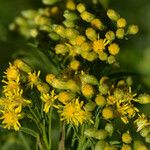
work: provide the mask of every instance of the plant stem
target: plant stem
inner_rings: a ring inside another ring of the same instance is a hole
[[[49,149],[51,150],[51,144],[52,130],[52,125],[51,127],[52,121],[52,111],[53,111],[51,107],[50,110],[48,117],[49,119],[49,127],[48,131],[49,139]]]
[[[61,139],[59,145],[59,150],[65,150],[65,122],[63,122],[61,129]]]
[[[81,137],[79,141],[79,144],[77,150],[83,150],[84,143],[86,139],[86,138],[84,134],[84,130],[85,126],[83,124],[81,131]]]

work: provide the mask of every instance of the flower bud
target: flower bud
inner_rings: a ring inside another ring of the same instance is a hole
[[[121,146],[121,150],[132,150],[131,146],[126,144],[123,144],[122,148]]]
[[[101,140],[97,142],[95,146],[95,150],[104,150],[105,147],[107,143],[105,141]]]
[[[69,79],[66,83],[66,89],[70,90],[74,92],[80,91],[79,90],[79,88],[75,81],[70,79],[70,81]]]
[[[115,35],[113,31],[107,31],[105,35],[106,39],[110,41],[113,41],[115,39]]]
[[[31,72],[32,70],[30,66],[29,66],[20,59],[16,59],[14,62],[14,65],[19,69],[22,71],[26,72],[27,73]]]
[[[139,29],[137,25],[130,25],[128,28],[128,29],[127,33],[130,34],[132,34],[133,35],[138,33]]]
[[[116,21],[120,18],[119,14],[115,11],[113,9],[109,9],[107,12],[107,15],[111,20]]]
[[[128,144],[132,142],[132,138],[129,132],[125,132],[127,133],[123,133],[122,138],[122,140],[123,142]]]
[[[65,28],[61,25],[56,25],[52,28],[54,28],[54,30],[59,36],[64,37],[65,35]]]
[[[144,128],[140,131],[140,135],[143,137],[145,137],[149,134],[147,133],[150,133],[150,127],[146,127]]]
[[[117,27],[120,28],[124,28],[125,27],[127,23],[125,19],[123,18],[121,18],[117,20]]]
[[[111,55],[117,55],[119,53],[120,49],[118,45],[119,44],[113,43],[109,45],[108,50]]]
[[[76,9],[76,5],[75,5],[74,1],[70,0],[68,0],[66,4],[66,8],[70,10],[75,10]]]
[[[85,135],[89,137],[94,137],[95,133],[97,130],[94,128],[88,128],[90,129],[86,129],[84,132]]]
[[[108,56],[107,61],[109,64],[112,64],[116,62],[116,60],[114,56],[113,55],[109,55],[111,56]]]
[[[107,53],[103,52],[99,52],[99,59],[102,61],[106,61],[108,57]]]
[[[108,120],[109,119],[113,119],[114,118],[114,114],[112,108],[110,107],[105,107],[102,111],[102,115],[104,118],[104,119]]]
[[[74,59],[74,61],[73,59],[70,63],[70,68],[75,71],[79,69],[80,63],[79,61]]]
[[[94,93],[94,89],[93,89],[92,85],[88,84],[83,84],[81,88],[82,93],[85,97],[90,98],[92,97]]]
[[[39,83],[36,85],[39,92],[42,93],[46,93],[44,94],[48,93],[49,89],[50,91],[50,86],[49,88],[48,84],[40,82],[41,83]]]
[[[104,26],[100,19],[95,18],[95,19],[92,20],[91,23],[92,26],[97,29],[102,30],[104,29]]]
[[[71,28],[75,27],[75,23],[73,21],[69,20],[64,20],[63,23],[67,28]]]
[[[138,98],[139,101],[137,101],[141,104],[149,104],[150,102],[150,95],[146,94],[140,94]]]
[[[65,33],[65,37],[68,39],[73,39],[77,37],[79,33],[78,31],[72,28],[66,28]]]
[[[94,138],[98,139],[99,140],[103,140],[107,138],[108,134],[109,133],[105,130],[101,129],[99,130],[97,130],[94,134]]]
[[[52,5],[59,1],[60,0],[42,0],[43,3],[47,5]]]
[[[60,37],[57,33],[53,32],[52,32],[48,34],[51,39],[55,41],[57,41],[61,38]]]
[[[69,20],[73,21],[77,19],[78,18],[76,13],[68,11],[69,10],[66,10],[63,15],[67,20]]]
[[[111,123],[107,123],[105,126],[105,130],[109,133],[109,136],[112,136],[114,129],[113,125]]]
[[[80,76],[81,82],[88,83],[93,85],[97,85],[98,83],[98,82],[95,76],[87,74],[84,74]]]
[[[140,141],[134,141],[134,150],[148,150],[148,148]]]
[[[106,100],[104,96],[100,95],[97,95],[95,99],[95,101],[97,105],[102,107],[106,104]]]
[[[85,110],[89,111],[93,111],[94,110],[96,106],[95,102],[89,101],[91,102],[88,102],[85,106]]]
[[[95,16],[91,13],[87,11],[83,11],[80,16],[81,16],[82,19],[87,22],[91,22],[94,18]]]
[[[119,39],[123,39],[125,34],[125,33],[124,29],[120,28],[121,29],[117,29],[116,33],[116,37]]]
[[[95,30],[92,28],[87,28],[86,31],[86,33],[85,33],[88,39],[92,40],[90,41],[95,41],[97,39],[97,35]]]
[[[91,50],[92,49],[92,45],[88,42],[83,42],[85,43],[82,43],[80,47],[81,47],[82,51],[86,51],[87,52]]]
[[[102,95],[106,95],[108,92],[109,88],[107,84],[102,84],[99,86],[99,90]]]
[[[69,50],[67,46],[63,44],[58,44],[55,46],[55,50],[56,54],[58,54],[65,55]]]
[[[84,4],[80,3],[76,6],[78,7],[75,9],[79,10],[77,11],[81,13],[87,9],[85,8]]]
[[[145,137],[145,141],[148,143],[150,143],[150,133]]]

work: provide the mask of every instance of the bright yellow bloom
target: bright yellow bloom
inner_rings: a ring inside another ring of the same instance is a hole
[[[4,124],[4,128],[9,128],[7,129],[14,128],[17,132],[21,126],[18,120],[21,118],[21,114],[14,112],[16,111],[10,110],[5,110],[7,111],[2,111],[3,115],[0,119],[3,119],[2,124]]]
[[[42,94],[41,97],[42,101],[46,102],[45,103],[43,111],[46,113],[48,113],[51,106],[52,107],[58,108],[59,107],[55,105],[54,102],[57,98],[59,96],[56,96],[54,90],[52,90],[50,94],[46,93],[48,94]]]
[[[133,122],[137,125],[137,132],[138,132],[147,126],[150,126],[150,122],[147,117],[143,114],[142,115],[138,115],[140,116]]]
[[[37,85],[37,84],[39,80],[40,71],[39,70],[37,74],[35,71],[33,73],[29,72],[28,75],[28,82],[30,83],[28,83],[31,87],[32,90],[33,86],[33,85]]]
[[[11,80],[7,81],[3,80],[1,81],[7,85],[3,86],[4,89],[3,90],[4,93],[9,92],[14,92],[14,91],[19,89],[20,87],[20,85],[19,78],[15,81]]]
[[[14,92],[9,92],[5,93],[6,98],[5,96],[5,98],[1,98],[0,101],[0,105],[5,109],[13,110],[17,113],[20,113],[22,109],[22,107],[31,103],[30,101],[25,99],[22,97],[23,92],[24,91],[19,89],[17,90],[12,91]]]
[[[104,51],[105,50],[105,46],[109,43],[106,39],[99,39],[93,42],[93,49],[96,53],[100,54],[99,53]]]
[[[15,66],[10,63],[9,65],[9,69],[8,67],[5,73],[8,80],[14,80],[14,81],[18,80],[19,76],[20,76],[19,71],[16,67],[17,66]]]
[[[68,125],[69,123],[73,125],[78,126],[80,124],[81,126],[84,122],[85,121],[89,119],[89,115],[83,108],[82,110],[83,105],[83,101],[79,102],[79,99],[74,99],[76,100],[72,101],[71,102],[66,104],[63,108],[64,109],[59,111],[60,113],[61,119],[62,121],[66,121],[67,123]]]

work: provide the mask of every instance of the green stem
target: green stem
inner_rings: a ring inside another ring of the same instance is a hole
[[[42,132],[43,134],[42,135],[43,139],[46,149],[46,150],[50,150],[49,147],[49,145],[47,137],[45,124],[45,120],[43,120]]]
[[[84,132],[85,126],[83,124],[81,131],[81,137],[79,141],[79,144],[77,150],[83,150],[83,147],[86,140],[86,138],[84,134]]]
[[[61,139],[59,145],[59,150],[65,150],[65,122],[63,122],[61,128]]]
[[[51,107],[48,117],[49,119],[49,133],[48,131],[49,139],[49,149],[51,150],[51,146],[52,142],[51,144],[52,131],[52,125],[51,127],[52,123],[52,111],[53,111]]]

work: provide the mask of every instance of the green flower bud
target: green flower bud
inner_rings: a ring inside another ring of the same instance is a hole
[[[63,20],[63,24],[68,28],[72,28],[76,26],[75,25],[74,22],[69,20],[65,20],[64,22]]]
[[[82,51],[86,51],[87,52],[91,50],[92,50],[92,46],[89,42],[85,42],[83,43],[82,43],[80,47],[81,47]]]
[[[90,98],[94,95],[94,89],[92,85],[85,83],[87,84],[84,83],[81,87],[81,89],[82,93],[85,97]]]
[[[134,141],[134,150],[148,150],[148,148],[140,141]]]
[[[84,74],[80,76],[81,82],[88,83],[93,85],[97,85],[98,83],[98,81],[95,76],[87,74]]]
[[[123,133],[122,138],[122,140],[123,142],[128,144],[132,142],[132,138],[129,132],[125,132],[127,133]]]
[[[107,62],[110,64],[112,64],[116,62],[116,60],[114,56],[112,55],[111,55],[107,58]]]
[[[70,10],[75,10],[76,6],[74,2],[75,1],[69,0],[68,0],[66,4],[66,8]]]
[[[60,0],[42,0],[43,3],[47,5],[52,5],[59,1]]]
[[[132,150],[131,146],[126,144],[123,144],[122,148],[121,146],[121,150]]]
[[[93,101],[90,102],[85,105],[85,110],[89,111],[93,111],[94,110],[96,106],[95,102],[91,102]]]
[[[102,30],[104,29],[104,26],[100,19],[95,18],[95,19],[92,20],[91,23],[92,26],[97,29]]]
[[[109,88],[107,84],[103,84],[99,86],[99,90],[102,95],[106,95],[108,92]]]
[[[119,39],[123,39],[125,34],[125,33],[124,29],[120,28],[121,29],[117,29],[116,33],[116,37]]]
[[[91,22],[94,18],[95,16],[91,13],[87,11],[83,11],[80,16],[81,16],[82,19],[87,22]]]
[[[63,15],[67,20],[73,21],[77,19],[78,17],[76,13],[68,11],[69,10],[66,10]]]
[[[104,150],[104,149],[107,144],[105,141],[101,140],[102,141],[98,141],[95,146],[95,150]]]
[[[70,90],[74,92],[80,91],[79,90],[79,88],[76,82],[75,81],[70,79],[70,81],[69,79],[66,83],[66,89]]]
[[[145,137],[149,134],[147,133],[150,133],[150,127],[146,127],[144,128],[140,131],[140,135],[143,137]]]
[[[106,39],[110,41],[113,41],[115,39],[115,35],[113,31],[107,31],[107,33],[105,35]]]
[[[150,143],[150,133],[145,137],[145,141],[148,143]]]
[[[109,136],[112,136],[114,129],[113,125],[111,123],[107,123],[105,126],[105,130],[109,133]]]
[[[66,55],[64,54],[67,53],[69,50],[67,46],[63,44],[58,44],[55,46],[55,50],[56,54]]]
[[[90,129],[86,129],[84,132],[85,135],[89,137],[94,137],[95,133],[97,130],[94,128],[88,128]]]
[[[137,25],[130,25],[128,28],[127,34],[132,34],[133,35],[138,33],[139,29]]]
[[[54,25],[53,28],[56,33],[62,37],[66,36],[65,35],[65,28],[61,25]]]
[[[81,13],[87,9],[85,8],[84,4],[80,3],[76,6],[78,7],[75,9],[79,10],[77,11]]]
[[[120,28],[124,28],[125,27],[127,23],[125,19],[123,18],[121,18],[117,20],[117,27]]]
[[[65,37],[68,39],[72,39],[76,38],[79,33],[78,31],[72,28],[66,28],[65,33]]]
[[[71,69],[76,71],[77,70],[79,69],[80,63],[79,61],[74,59],[74,61],[73,59],[70,63],[70,67]]]
[[[116,21],[120,18],[120,16],[117,12],[112,9],[110,9],[107,11],[107,15],[111,20]]]
[[[140,94],[138,98],[139,101],[137,101],[141,104],[149,104],[150,102],[150,95],[146,94]]]
[[[99,59],[102,61],[106,61],[108,56],[107,53],[103,52],[100,52],[99,55]]]
[[[86,31],[86,33],[85,33],[88,39],[91,39],[89,40],[93,41],[97,39],[97,35],[95,30],[92,28],[87,28]]]
[[[48,34],[50,35],[49,36],[52,40],[56,41],[60,39],[60,37],[57,33],[53,32],[52,32]]]
[[[107,139],[108,133],[106,130],[100,129],[101,130],[97,130],[94,134],[94,138],[98,139],[99,140],[104,140],[106,137]]]
[[[33,10],[26,10],[21,12],[22,16],[28,19],[32,19],[37,16],[37,12]]]

